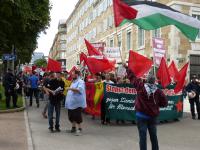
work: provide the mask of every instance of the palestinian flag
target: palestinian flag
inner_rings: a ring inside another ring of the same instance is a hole
[[[175,10],[168,6],[156,2],[142,1],[129,1],[123,0],[123,2],[124,2],[136,10],[137,10],[137,15],[135,19],[125,19],[121,22],[120,26],[127,22],[129,22],[133,23],[137,25],[141,28],[145,30],[153,30],[169,25],[174,25],[189,39],[193,41],[195,41],[200,29],[200,22],[199,20],[188,15],[186,15],[180,12]]]

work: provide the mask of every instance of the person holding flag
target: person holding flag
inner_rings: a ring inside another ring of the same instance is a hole
[[[143,83],[143,81],[135,76],[134,72],[127,67],[125,63],[124,65],[127,69],[127,76],[129,79],[131,84],[133,84],[137,91],[137,95],[135,103],[136,117],[137,125],[139,133],[139,142],[140,150],[147,150],[147,139],[146,141],[147,135],[147,129],[148,129],[150,136],[152,146],[152,150],[159,150],[158,140],[157,135],[157,130],[156,125],[157,121],[157,117],[159,114],[159,108],[161,107],[165,107],[169,104],[166,97],[162,90],[158,89],[155,83],[155,78],[154,76],[150,74],[148,75],[146,83]]]

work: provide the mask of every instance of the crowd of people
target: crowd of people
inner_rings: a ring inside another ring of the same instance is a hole
[[[126,65],[123,66],[127,69],[127,74],[121,78],[115,76],[117,75],[110,73],[101,73],[93,74],[87,73],[82,76],[80,70],[75,70],[69,74],[66,72],[47,72],[42,76],[33,71],[30,75],[20,72],[15,76],[10,68],[4,77],[3,84],[5,88],[6,104],[7,108],[10,108],[10,101],[12,96],[13,104],[14,108],[18,107],[17,104],[17,95],[22,93],[22,89],[24,89],[24,93],[26,97],[29,97],[29,107],[33,106],[33,95],[35,98],[37,107],[40,107],[40,97],[45,100],[46,103],[44,108],[42,114],[44,118],[48,118],[49,128],[50,132],[60,132],[60,120],[61,106],[64,106],[68,111],[68,118],[71,123],[71,129],[68,131],[77,135],[82,135],[82,127],[81,125],[83,121],[82,116],[83,109],[87,107],[86,96],[86,91],[85,82],[90,82],[94,83],[99,82],[104,82],[110,84],[125,84],[123,83],[133,84],[137,91],[137,95],[135,104],[136,116],[136,120],[139,133],[140,145],[140,150],[146,149],[147,145],[146,139],[148,129],[150,136],[152,144],[152,149],[157,150],[159,149],[157,136],[156,125],[156,120],[159,113],[159,107],[166,107],[168,103],[165,94],[156,85],[156,80],[154,76],[150,74],[147,76],[146,80],[140,79],[135,76],[133,72],[128,69]],[[188,93],[189,103],[190,101],[192,119],[196,119],[195,107],[195,103],[198,117],[200,120],[200,110],[199,97],[200,89],[199,82],[197,82],[197,77],[194,75],[191,81],[185,88],[184,91]],[[105,118],[105,104],[102,100],[101,107],[101,116],[102,124],[106,124],[110,123],[109,118]],[[55,123],[54,120],[54,110],[55,112]],[[116,122],[123,121],[124,120],[117,120]]]

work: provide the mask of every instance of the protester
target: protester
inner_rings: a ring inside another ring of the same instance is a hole
[[[25,98],[29,98],[27,97],[30,96],[30,90],[29,77],[28,73],[24,73],[23,76],[23,86],[24,90]]]
[[[44,99],[45,103],[46,103],[44,108],[42,114],[44,118],[47,118],[47,112],[49,100],[49,94],[47,90],[45,89],[48,88],[48,85],[50,81],[50,77],[48,73],[45,73],[43,77],[43,85]]]
[[[18,90],[17,88],[17,93],[22,96],[23,80],[23,73],[21,72],[19,72],[17,76],[17,83],[19,86]]]
[[[39,92],[38,86],[39,84],[39,80],[38,76],[34,75],[37,73],[33,71],[31,76],[29,77],[30,91],[30,105],[28,106],[32,106],[32,103],[33,93],[36,100],[37,107],[39,108],[39,94],[38,96]]]
[[[59,73],[52,73],[51,76],[52,79],[49,82],[46,89],[45,87],[45,89],[49,95],[49,100],[50,102],[48,104],[48,112],[49,128],[50,132],[54,133],[54,129],[53,116],[54,110],[55,108],[56,115],[55,130],[58,132],[60,132],[60,113],[62,98],[63,100],[64,83],[61,78],[61,74]]]
[[[67,88],[70,87],[71,83],[71,81],[66,79],[64,72],[63,74],[62,72],[61,77],[62,80],[65,84],[63,94],[63,98],[62,105],[64,106],[65,105],[65,101],[67,93]]]
[[[105,75],[105,80],[102,82],[110,84],[114,84],[114,82],[110,80],[110,74],[108,73],[106,74]]]
[[[73,80],[70,87],[66,89],[68,90],[68,91],[66,99],[65,106],[68,110],[68,116],[70,123],[71,121],[72,127],[70,131],[72,133],[76,133],[74,134],[78,136],[82,134],[82,129],[81,124],[83,120],[82,119],[82,109],[85,108],[86,108],[86,99],[85,86],[85,82],[81,79],[80,78],[80,71],[75,70],[72,74]]]
[[[102,100],[101,103],[101,122],[104,126],[105,125],[110,123],[110,119],[108,118],[106,118],[106,104],[104,100]],[[105,80],[102,82],[109,84],[114,84],[114,82],[110,80],[110,74],[108,73],[106,74],[105,75]]]
[[[6,106],[8,110],[10,107],[10,100],[12,96],[13,106],[15,108],[17,108],[17,100],[16,85],[16,78],[13,74],[11,69],[8,69],[8,71],[4,77],[3,80],[3,85],[5,89],[6,102]]]
[[[165,95],[160,88],[159,90],[155,84],[155,77],[151,75],[148,75],[146,84],[145,82],[144,84],[140,79],[136,78],[136,77],[132,71],[127,68],[127,74],[131,84],[133,84],[137,91],[137,95],[135,103],[136,117],[138,130],[139,132],[139,140],[140,150],[147,150],[147,129],[148,129],[150,136],[152,146],[152,150],[159,150],[159,148],[157,136],[157,130],[156,125],[157,121],[157,117],[159,114],[159,108],[162,107],[166,107],[168,103]]]
[[[199,97],[200,91],[200,87],[197,81],[197,77],[195,76],[193,76],[192,80],[186,87],[186,91],[188,92],[188,96],[190,104],[192,119],[195,119],[196,118],[194,106],[196,103],[196,108],[198,116],[199,121],[200,119],[200,106]]]

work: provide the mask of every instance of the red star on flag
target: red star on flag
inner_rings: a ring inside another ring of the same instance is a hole
[[[176,103],[177,112],[182,112],[183,110],[183,102],[179,100],[177,104]]]

